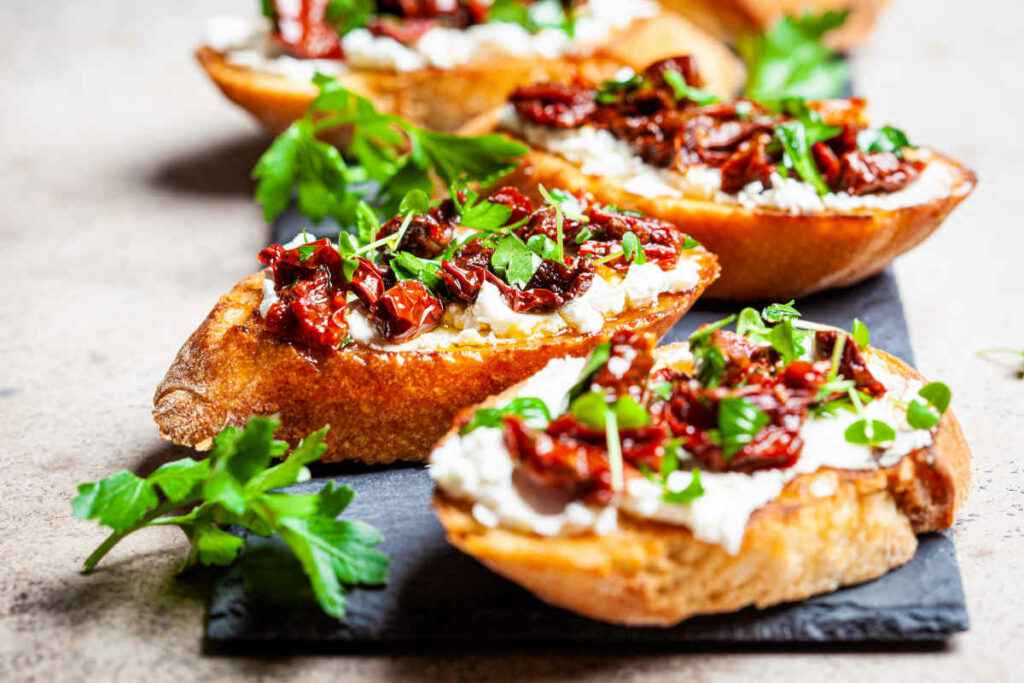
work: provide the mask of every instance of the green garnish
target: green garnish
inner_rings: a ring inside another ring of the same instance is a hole
[[[399,250],[390,260],[392,270],[398,280],[419,280],[431,290],[437,292],[443,283],[440,273],[440,266],[438,262],[418,257],[411,253]]]
[[[783,320],[802,317],[800,313],[794,306],[795,301],[791,300],[784,304],[775,303],[768,306],[762,310],[761,315],[765,321],[777,323]]]
[[[662,72],[662,76],[673,92],[674,97],[677,101],[688,100],[693,102],[699,106],[706,106],[718,102],[719,98],[713,94],[704,90],[688,85],[681,73],[673,69],[665,68]]]
[[[618,101],[622,93],[632,91],[646,86],[646,81],[642,75],[629,71],[625,77],[618,79],[610,79],[601,83],[596,98],[597,102],[601,104],[613,104]]]
[[[821,42],[824,35],[842,25],[848,16],[848,11],[783,18],[762,35],[748,37],[740,41],[739,49],[747,67],[748,79],[744,90],[747,97],[754,100],[769,102],[788,97],[799,97],[811,99],[827,99],[841,96],[849,79],[849,67]]]
[[[517,416],[523,419],[526,424],[535,428],[544,429],[551,420],[550,412],[543,400],[533,397],[520,397],[512,400],[502,408],[483,408],[476,411],[470,421],[460,429],[460,434],[466,434],[482,427],[496,428],[501,427],[503,418],[509,415]]]
[[[682,247],[682,249],[686,250],[691,249],[702,247],[702,243],[699,242],[688,235],[687,235],[684,240]]]
[[[870,344],[870,331],[867,325],[860,320],[855,318],[853,322],[851,335],[857,346],[862,349],[868,347]]]
[[[570,402],[574,400],[589,389],[590,381],[593,376],[607,363],[610,358],[611,346],[609,342],[605,342],[597,345],[589,355],[578,380],[570,390],[568,396]]]
[[[144,479],[124,470],[100,481],[81,484],[71,506],[75,517],[93,519],[114,532],[84,561],[86,574],[121,540],[135,531],[152,526],[179,526],[192,545],[185,565],[228,565],[235,561],[245,542],[226,529],[236,524],[262,536],[278,535],[296,555],[309,579],[316,599],[325,612],[339,619],[345,615],[344,587],[387,583],[389,558],[375,548],[382,540],[376,530],[360,521],[336,519],[356,495],[350,488],[329,482],[316,494],[291,494],[272,491],[309,478],[306,465],[318,459],[325,450],[326,427],[309,435],[287,456],[288,444],[272,437],[281,424],[276,418],[252,417],[243,428],[227,427],[215,437],[209,459],[199,461],[186,458],[165,464]],[[272,467],[274,457],[286,458]]]
[[[727,326],[736,320],[738,316],[734,314],[713,323],[703,326],[690,335],[688,341],[689,347],[694,358],[694,364],[698,380],[707,388],[715,388],[720,384],[725,368],[726,363],[723,355],[717,347],[709,343],[710,338],[713,332]]]
[[[652,394],[664,401],[670,401],[673,391],[673,386],[671,382],[663,382],[650,387]]]
[[[413,190],[429,193],[438,179],[448,186],[468,179],[485,186],[514,169],[516,159],[527,152],[526,146],[497,134],[465,137],[423,129],[399,117],[377,111],[367,99],[349,90],[329,76],[318,74],[312,80],[320,91],[304,116],[279,135],[252,170],[257,183],[255,198],[263,208],[265,220],[271,222],[286,209],[295,194],[299,211],[316,223],[329,216],[342,225],[350,225],[356,220],[358,203],[366,198],[365,182],[371,181],[381,188],[372,201],[382,217],[395,215],[400,200]],[[351,166],[334,146],[317,139],[317,135],[338,127],[350,127],[351,133],[345,152],[355,163]]]
[[[889,126],[885,126],[879,129],[868,129],[860,131],[857,136],[857,145],[860,150],[868,153],[891,152],[899,155],[906,148],[913,148],[906,135],[902,130]]]
[[[375,0],[329,0],[325,10],[325,17],[336,29],[341,37],[354,29],[366,27],[370,20],[377,11]]]
[[[941,382],[931,382],[920,389],[918,394],[925,402],[915,399],[910,402],[907,408],[907,420],[909,425],[916,429],[930,429],[938,425],[942,415],[948,407],[951,400],[951,391],[947,385]]]
[[[558,252],[557,243],[546,235],[538,233],[530,237],[526,243],[528,248],[543,259],[550,259],[557,260]]]
[[[767,414],[746,398],[738,397],[729,397],[721,400],[718,407],[718,430],[725,461],[729,462],[733,456],[753,441],[757,435],[769,422],[769,418]]]
[[[814,142],[810,140],[804,122],[793,120],[779,124],[774,131],[776,140],[780,143],[783,149],[783,157],[782,162],[784,167],[797,173],[801,179],[814,187],[816,192],[821,196],[828,194],[829,188],[819,171],[811,150]]]
[[[638,238],[632,231],[628,231],[623,235],[622,242],[622,254],[625,260],[639,265],[646,263],[646,257],[643,247]]]
[[[570,405],[569,410],[579,421],[595,429],[606,429],[608,415],[614,415],[617,425],[625,429],[631,429],[645,426],[650,423],[650,417],[646,410],[634,399],[627,395],[622,396],[609,404],[603,391],[589,391],[574,399]]]
[[[857,445],[863,445],[873,447],[877,447],[893,441],[896,436],[895,430],[887,423],[881,420],[862,417],[848,426],[844,433],[844,437],[847,442]],[[859,392],[851,388],[848,392],[849,399],[858,415],[863,415],[863,404]]]
[[[521,288],[525,288],[540,264],[540,259],[516,234],[509,234],[501,238],[491,257],[491,264],[495,272],[511,285]]]
[[[566,8],[560,0],[541,0],[528,4],[518,0],[495,0],[488,9],[487,22],[501,22],[517,24],[530,33],[536,33],[544,29],[555,29],[563,31],[571,38],[575,36],[576,20],[573,8]]]
[[[660,464],[658,476],[662,487],[662,501],[672,504],[688,504],[705,494],[700,479],[700,469],[694,468],[691,472],[691,479],[687,487],[678,491],[673,491],[668,488],[669,479],[672,473],[678,470],[679,462],[679,452],[681,448],[681,443],[679,439],[672,439],[665,444],[664,451]]]

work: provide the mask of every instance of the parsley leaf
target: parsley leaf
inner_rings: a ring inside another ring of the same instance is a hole
[[[393,272],[398,280],[419,280],[430,289],[436,292],[441,286],[443,281],[440,275],[440,266],[438,262],[421,258],[409,252],[401,251],[395,253],[390,262]]]
[[[691,472],[691,478],[689,484],[681,490],[674,490],[670,488],[670,479],[672,474],[678,470],[679,462],[679,454],[681,450],[681,443],[679,439],[672,439],[665,444],[659,468],[659,479],[663,490],[662,495],[662,501],[672,504],[688,504],[705,494],[700,479],[700,469],[694,468]]]
[[[339,35],[343,36],[354,29],[367,26],[370,20],[377,11],[375,0],[329,0],[325,12],[325,17],[337,30]]]
[[[529,426],[544,429],[551,420],[551,414],[545,402],[541,399],[533,397],[517,397],[501,408],[481,408],[476,411],[470,421],[460,429],[460,434],[466,434],[482,427],[496,428],[501,426],[503,418],[507,415],[514,415],[523,419]]]
[[[791,300],[784,304],[775,303],[768,306],[763,309],[761,314],[764,319],[769,322],[776,323],[786,319],[800,318],[801,314],[794,306],[795,300]]]
[[[718,408],[718,428],[722,444],[724,459],[728,462],[737,453],[753,441],[756,436],[769,422],[769,418],[767,414],[746,398],[740,397],[730,397],[720,400]]]
[[[487,22],[501,22],[517,24],[530,33],[536,33],[547,28],[562,30],[571,38],[575,35],[575,15],[572,8],[566,9],[561,0],[540,0],[530,3],[526,3],[521,0],[494,0],[487,12]]]
[[[673,91],[673,95],[677,101],[688,100],[692,101],[699,106],[704,106],[713,104],[719,101],[718,97],[709,92],[689,85],[685,80],[681,73],[673,69],[665,68],[662,72],[662,76]]]
[[[862,418],[849,425],[843,434],[846,441],[857,445],[878,446],[893,441],[896,435],[894,429],[884,421]]]
[[[310,477],[306,465],[320,458],[325,449],[326,427],[309,435],[279,464],[271,466],[273,458],[286,456],[287,444],[272,438],[280,423],[274,418],[252,417],[244,428],[228,427],[216,436],[208,461],[185,459],[165,464],[144,480],[124,470],[100,481],[81,484],[71,507],[76,518],[94,519],[114,532],[85,560],[84,571],[89,572],[125,535],[150,526],[179,526],[191,543],[188,563],[227,565],[236,560],[244,541],[227,530],[227,525],[240,525],[259,535],[278,534],[301,562],[318,602],[327,613],[340,619],[345,613],[344,586],[383,584],[387,579],[388,558],[376,549],[381,537],[370,527],[357,521],[336,519],[355,495],[348,487],[325,486],[318,494],[290,494],[271,491]],[[186,509],[190,511],[176,516],[173,512]]]
[[[868,129],[860,131],[857,136],[857,145],[860,150],[868,153],[889,152],[900,154],[904,148],[913,148],[906,135],[902,130],[889,126],[885,126],[879,129]]]
[[[622,242],[623,255],[625,260],[639,265],[646,263],[646,257],[643,247],[635,233],[628,231],[623,235]]]
[[[601,104],[612,104],[618,101],[621,94],[644,87],[646,82],[643,76],[627,70],[621,78],[611,79],[603,81],[600,86],[596,98],[597,102]]]
[[[849,13],[845,12],[827,12],[816,16],[808,14],[801,17],[787,17],[780,20],[764,33],[741,40],[738,47],[747,66],[748,78],[744,93],[748,98],[761,101],[772,101],[787,97],[802,97],[812,99],[825,99],[841,96],[849,77],[849,67],[821,42],[824,35],[842,25]]]
[[[946,410],[951,400],[951,392],[948,386],[941,382],[933,382],[923,386],[917,394],[926,401],[922,402],[914,398],[907,407],[907,418],[908,424],[916,429],[930,429],[938,425],[942,415]]]
[[[828,194],[829,189],[818,169],[811,151],[811,146],[814,142],[809,141],[805,124],[797,119],[777,125],[774,132],[776,140],[783,146],[783,165],[786,169],[795,171],[803,181],[813,186],[819,195]]]
[[[497,274],[503,277],[508,283],[521,289],[525,288],[541,262],[539,257],[531,251],[516,234],[508,234],[500,240],[491,257],[491,264]]]
[[[570,402],[574,400],[589,389],[591,378],[607,363],[610,358],[611,344],[606,342],[597,345],[589,355],[578,380],[569,391],[568,396]]]

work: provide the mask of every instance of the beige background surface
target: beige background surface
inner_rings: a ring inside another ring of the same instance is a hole
[[[70,519],[68,502],[77,482],[167,458],[149,416],[152,391],[181,342],[226,288],[256,265],[254,256],[266,233],[249,195],[247,173],[264,143],[249,121],[220,98],[188,57],[206,17],[218,12],[253,12],[256,2],[50,2],[5,0],[0,5],[0,266],[0,559],[0,680],[175,680],[288,675],[313,681],[347,677],[472,680],[497,678],[714,680],[725,678],[793,681],[793,674],[817,680],[1006,680],[1018,675],[1024,623],[1021,546],[1024,535],[1024,479],[1020,459],[1024,386],[1007,370],[975,358],[975,350],[994,345],[1024,345],[1022,238],[1024,147],[1017,125],[1021,118],[1020,31],[1024,14],[1018,3],[899,0],[856,63],[859,88],[874,97],[877,118],[900,123],[921,143],[934,143],[978,169],[982,186],[936,237],[898,265],[919,362],[925,374],[948,381],[976,455],[974,492],[955,532],[974,627],[941,652],[913,653],[631,655],[627,652],[569,656],[545,653],[508,657],[290,659],[276,662],[199,657],[203,603],[200,589],[173,578],[185,546],[175,530],[152,530],[125,542],[91,578],[77,574],[79,562],[102,537],[98,527]]]

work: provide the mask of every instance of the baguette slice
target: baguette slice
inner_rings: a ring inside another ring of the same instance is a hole
[[[723,40],[734,43],[745,35],[762,32],[787,15],[799,15],[805,13],[819,14],[828,11],[850,10],[850,14],[841,27],[827,34],[825,41],[832,48],[839,50],[848,50],[864,42],[869,36],[889,0],[666,0],[663,5],[684,15],[703,29]]]
[[[203,323],[184,344],[155,393],[153,415],[163,437],[177,444],[207,449],[213,436],[228,424],[242,425],[250,415],[279,413],[283,426],[278,436],[294,445],[307,433],[330,424],[324,462],[355,460],[375,464],[403,460],[422,461],[462,407],[473,405],[540,370],[552,357],[583,356],[618,329],[631,329],[663,336],[687,311],[719,272],[714,257],[705,253],[701,256],[700,283],[689,292],[662,294],[655,305],[625,311],[594,334],[567,332],[490,346],[453,346],[434,351],[385,351],[356,344],[326,355],[310,354],[268,333],[258,312],[262,294],[262,272],[248,276],[222,297]]]
[[[879,577],[911,559],[917,547],[916,534],[950,527],[965,499],[970,479],[970,453],[957,420],[948,411],[943,417],[931,448],[911,452],[892,468],[869,471],[823,469],[797,477],[786,486],[779,497],[755,511],[749,519],[740,553],[731,556],[720,546],[697,540],[686,527],[641,519],[620,512],[618,530],[606,535],[547,537],[480,525],[471,514],[471,505],[437,492],[432,503],[451,543],[501,575],[529,589],[544,601],[602,621],[626,625],[671,626],[693,615],[732,612],[751,605],[761,608],[806,598]],[[917,372],[890,354],[871,349],[894,373],[921,380]],[[824,486],[815,482],[826,477],[835,481],[835,493],[825,496],[815,495]],[[516,392],[514,387],[485,405],[503,405]],[[658,353],[672,352],[679,344],[659,348]],[[458,434],[454,427],[445,438]]]
[[[558,187],[572,193],[590,192],[598,201],[645,213],[677,224],[719,257],[723,275],[708,291],[708,298],[731,300],[783,300],[798,298],[826,289],[854,284],[882,271],[896,257],[912,249],[934,232],[949,214],[975,188],[976,174],[951,159],[935,155],[954,170],[956,182],[948,195],[929,202],[891,210],[869,209],[801,215],[765,208],[746,209],[742,205],[678,197],[647,197],[633,194],[607,178],[585,175],[575,164],[550,153],[532,148],[517,171],[502,182],[516,185],[535,200],[539,195],[539,186]],[[489,124],[482,117],[473,125],[476,130],[486,129]]]
[[[516,87],[540,81],[566,81],[579,74],[594,82],[609,78],[625,65],[640,70],[653,61],[685,51],[694,55],[708,83],[708,89],[723,97],[733,96],[742,86],[745,73],[741,63],[727,47],[675,13],[666,12],[656,17],[637,21],[616,34],[591,56],[572,59],[503,59],[494,63],[474,64],[448,70],[432,68],[409,72],[401,72],[352,69],[337,78],[346,87],[369,98],[377,108],[406,118],[420,125],[442,131],[455,131],[471,119],[501,105]],[[253,115],[269,133],[277,134],[303,115],[318,91],[312,84],[230,63],[221,52],[206,46],[198,48],[196,56],[200,64],[226,97]]]

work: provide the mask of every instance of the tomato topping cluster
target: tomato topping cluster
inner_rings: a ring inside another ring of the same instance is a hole
[[[755,344],[731,331],[716,330],[707,342],[720,353],[725,365],[714,386],[706,386],[694,375],[668,368],[654,370],[653,339],[625,331],[615,334],[609,343],[608,360],[587,379],[582,392],[597,390],[610,401],[628,395],[645,409],[649,418],[646,424],[618,430],[626,478],[658,471],[670,440],[689,455],[701,470],[750,472],[763,469],[792,467],[799,459],[803,446],[800,430],[812,407],[834,399],[835,395],[822,396],[822,389],[829,382],[837,333],[830,331],[815,332],[812,360],[794,360],[785,364],[771,347]],[[539,485],[554,487],[574,497],[597,503],[607,503],[614,495],[605,429],[595,429],[569,410],[542,429],[530,428],[521,416],[504,416],[504,436],[507,448],[524,475]],[[764,414],[764,422],[739,449],[727,454],[719,417],[725,401],[741,399]],[[858,346],[847,338],[837,364],[835,377],[853,380],[855,389],[868,397],[882,397],[886,388],[873,377]]]
[[[266,313],[267,328],[284,339],[315,349],[336,349],[349,337],[346,316],[349,304],[358,301],[381,337],[389,342],[405,342],[441,324],[448,303],[473,304],[485,283],[491,283],[514,312],[552,312],[586,292],[600,267],[622,272],[638,257],[627,258],[622,240],[631,232],[645,257],[666,270],[674,267],[687,238],[675,226],[656,219],[625,213],[579,200],[580,213],[570,215],[549,204],[536,210],[530,200],[513,187],[500,188],[485,200],[508,208],[507,226],[497,233],[462,227],[460,206],[467,198],[460,194],[459,204],[448,198],[423,214],[395,217],[384,224],[373,238],[378,244],[389,237],[399,240],[397,245],[387,245],[355,255],[343,256],[326,238],[291,249],[272,244],[261,252],[258,260],[268,268],[278,297]],[[496,249],[500,247],[496,233],[516,242],[527,258],[538,262],[526,281],[514,284],[494,265]],[[428,280],[412,277],[393,262],[397,254],[410,255],[434,276]],[[562,253],[541,256],[527,250],[526,243],[541,234],[551,247],[561,242]]]
[[[754,181],[770,188],[773,174],[794,172],[782,167],[784,150],[773,134],[778,126],[794,119],[791,114],[771,111],[754,101],[740,100],[728,103],[703,103],[677,93],[665,74],[672,73],[688,88],[699,89],[704,83],[692,58],[685,56],[657,61],[630,81],[595,86],[581,80],[571,84],[541,84],[518,88],[509,99],[521,118],[531,123],[564,130],[591,125],[628,142],[638,155],[651,165],[683,171],[693,165],[705,165],[721,169],[721,190],[735,194]],[[863,99],[815,104],[821,123],[835,128],[826,139],[812,143],[809,162],[815,164],[829,190],[857,195],[898,191],[918,177],[924,164],[906,159],[891,150],[864,151],[858,143],[858,135],[866,130]]]
[[[487,0],[378,0],[373,14],[366,18],[366,26],[374,35],[388,37],[404,44],[412,44],[433,27],[462,28],[486,22],[491,2]],[[349,15],[336,16],[331,12],[331,0],[301,0],[297,3],[273,0],[274,39],[286,53],[298,58],[311,59],[340,59],[344,57],[339,33],[353,20]],[[348,9],[349,14],[357,14],[357,9]]]

